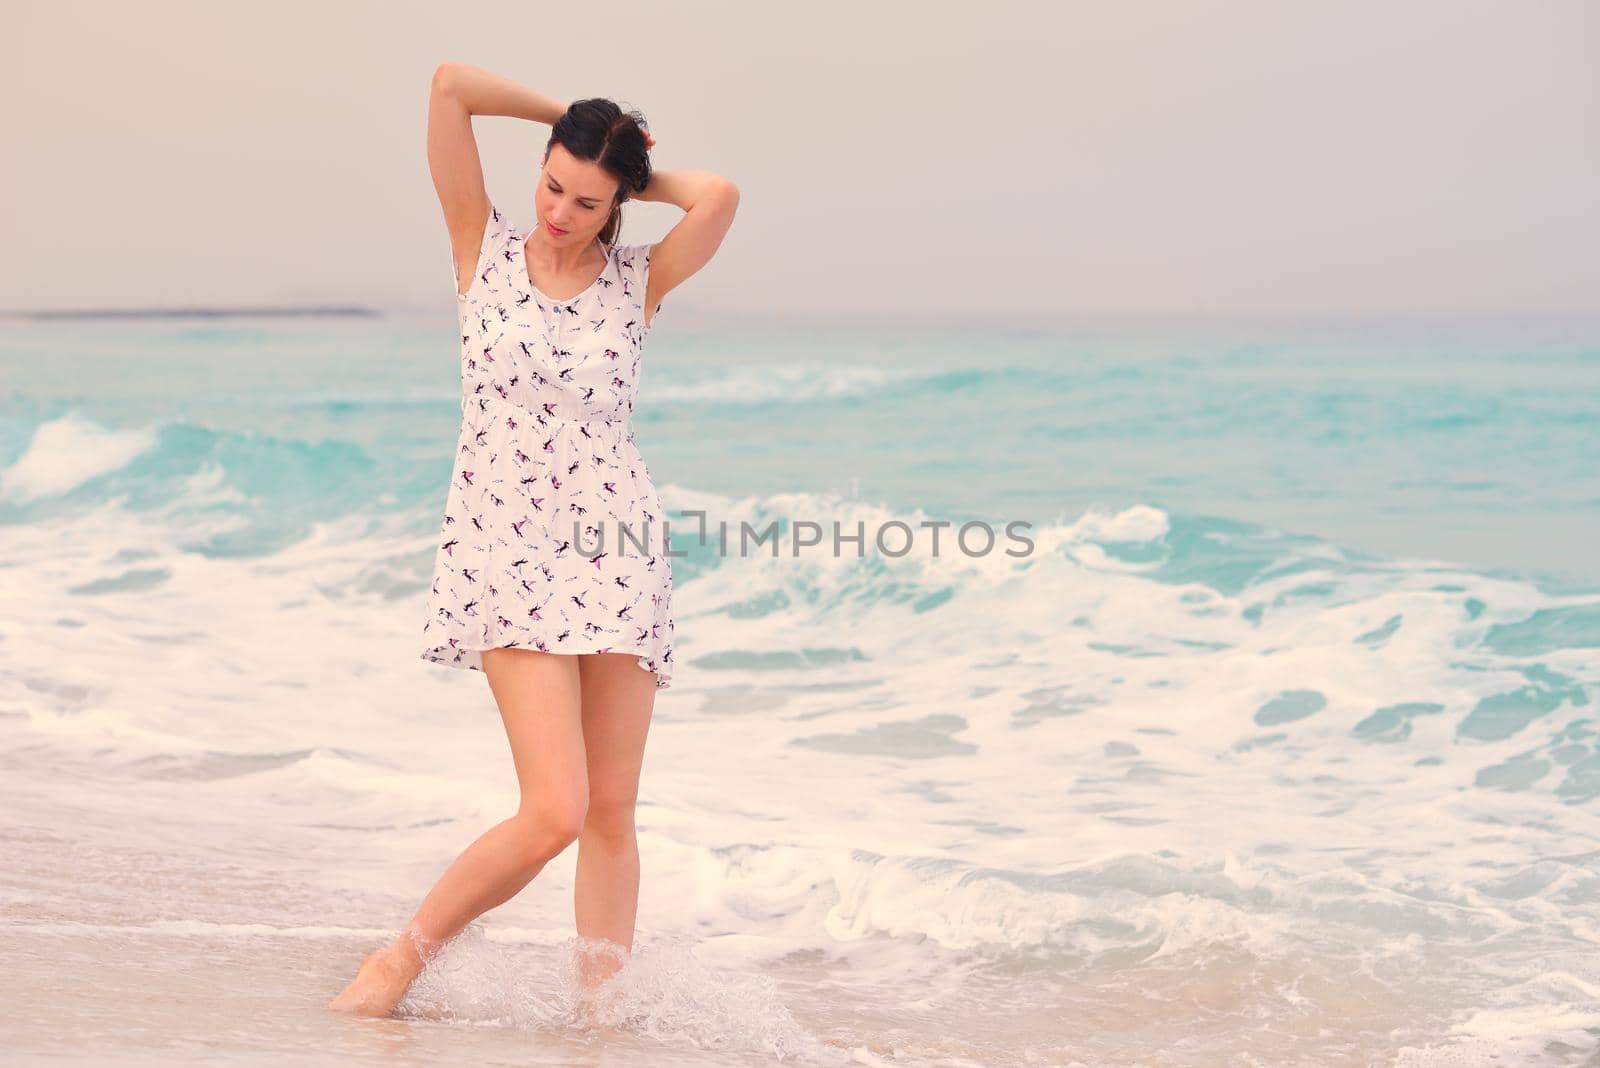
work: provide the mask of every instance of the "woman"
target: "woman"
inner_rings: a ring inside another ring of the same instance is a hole
[[[643,345],[664,296],[710,261],[732,224],[739,192],[726,178],[700,171],[652,172],[642,116],[599,97],[565,105],[500,75],[448,62],[433,73],[427,135],[429,166],[451,236],[462,348],[463,419],[423,628],[423,659],[485,674],[504,723],[520,788],[519,811],[475,840],[446,871],[393,943],[370,954],[330,1009],[388,1016],[438,947],[480,914],[510,899],[576,838],[578,842],[575,900],[582,984],[591,993],[631,955],[640,880],[633,810],[655,691],[668,687],[672,665],[671,573],[660,500],[630,429]],[[535,194],[536,221],[528,231],[513,225],[486,194],[471,116],[504,115],[553,124]],[[621,204],[629,199],[671,202],[686,213],[659,243],[617,246]]]

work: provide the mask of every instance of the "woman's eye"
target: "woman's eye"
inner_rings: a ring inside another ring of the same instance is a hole
[[[592,211],[597,207],[597,205],[591,204],[580,204],[585,210]],[[554,194],[558,194],[562,191],[551,185],[547,185],[547,189]]]

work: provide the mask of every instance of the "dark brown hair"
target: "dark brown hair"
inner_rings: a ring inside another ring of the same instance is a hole
[[[598,235],[601,242],[607,245],[613,244],[621,226],[621,204],[634,193],[645,190],[651,175],[651,164],[644,132],[646,125],[644,116],[635,109],[625,110],[609,98],[595,97],[573,101],[554,125],[543,156],[547,160],[552,147],[559,142],[574,158],[597,163],[617,180],[619,184],[610,215]]]

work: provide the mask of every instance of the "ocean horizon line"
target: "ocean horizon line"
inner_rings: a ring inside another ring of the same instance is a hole
[[[208,319],[311,317],[344,317],[381,318],[386,314],[378,308],[355,305],[309,305],[272,307],[228,306],[209,307],[201,306],[126,308],[37,309],[23,309],[0,311],[0,318],[34,320],[87,320],[140,318],[181,319],[203,318]]]

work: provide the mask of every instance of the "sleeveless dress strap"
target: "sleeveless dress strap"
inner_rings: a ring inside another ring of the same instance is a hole
[[[491,200],[473,271],[474,278],[465,293],[457,293],[463,297],[482,285],[487,273],[492,281],[494,275],[488,273],[503,270],[503,260],[498,255],[512,226],[508,218]],[[452,288],[459,287],[459,276],[452,249],[451,269]]]
[[[647,242],[620,247],[619,254],[622,258],[629,286],[629,294],[638,310],[641,329],[647,330],[653,328],[655,321],[653,313],[650,317],[649,327],[645,326],[644,304],[646,297],[650,266],[650,259],[654,243]],[[661,308],[658,301],[657,312]]]

